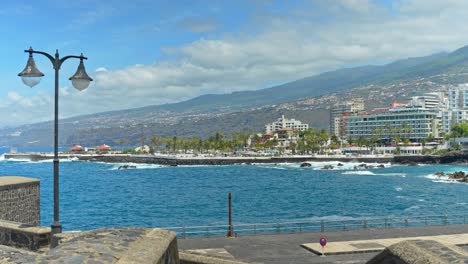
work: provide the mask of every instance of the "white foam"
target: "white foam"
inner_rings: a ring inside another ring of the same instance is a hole
[[[434,174],[430,174],[423,177],[432,180],[432,182],[437,183],[456,183],[461,184],[463,183],[456,180],[457,179],[452,179],[445,175],[441,176],[439,176]]]
[[[402,191],[403,189],[403,188],[398,186],[394,188],[396,189],[394,190],[398,191]]]
[[[404,173],[375,173],[371,171],[363,170],[355,170],[351,171],[346,171],[340,174],[345,175],[357,175],[376,176],[385,176],[402,177],[406,177],[406,174]]]
[[[409,207],[403,210],[406,212],[411,211],[413,211],[419,209],[420,209],[420,207],[416,205],[414,205]]]
[[[358,166],[364,164],[368,166],[372,166],[374,170],[375,169],[380,169],[376,166],[382,165],[386,168],[393,166],[389,163],[373,163],[351,162],[329,161],[324,161],[320,162],[316,161],[304,161],[306,162],[294,163],[278,163],[274,164],[256,163],[251,164],[259,167],[275,169],[281,168],[288,169],[301,169],[324,170],[350,170],[354,169],[359,170],[363,170],[367,168]],[[307,163],[311,165],[310,167],[301,167],[302,163]],[[323,169],[324,166],[332,166],[332,169]],[[339,163],[342,166],[338,166]]]
[[[373,173],[374,172],[368,171],[346,171],[341,174],[346,175],[377,175]]]
[[[121,169],[120,170],[121,170],[148,169],[156,169],[160,168],[167,167],[167,166],[156,164],[149,164],[131,163],[111,163],[113,166],[107,170],[119,170],[119,169],[119,167],[124,166],[130,166],[133,168]]]

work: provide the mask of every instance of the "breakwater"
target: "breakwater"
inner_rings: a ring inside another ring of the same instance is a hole
[[[165,156],[143,155],[108,154],[60,154],[58,159],[65,159],[81,161],[87,161],[113,163],[132,163],[155,164],[172,166],[185,165],[228,165],[241,164],[264,163],[270,164],[281,163],[294,163],[310,161],[315,162],[337,161],[342,162],[363,162],[386,163],[393,162],[395,158],[391,157],[328,157],[306,156],[272,157],[179,157]],[[29,153],[19,153],[15,154],[4,154],[5,159],[40,161],[53,159],[53,155],[49,154]]]
[[[295,163],[311,161],[312,162],[319,162],[336,161],[340,162],[389,163],[412,165],[417,164],[440,164],[463,163],[468,163],[468,153],[451,153],[444,155],[423,155],[401,156],[389,156],[385,157],[373,156],[323,156],[294,156],[272,157],[221,157],[217,156],[213,157],[208,157],[204,156],[198,157],[190,157],[168,156],[119,154],[60,154],[58,158],[72,160],[117,163],[131,163],[154,164],[173,166],[184,165],[229,165],[240,164],[263,163]],[[53,155],[48,153],[18,153],[14,154],[4,154],[5,159],[37,161],[49,160],[53,159]]]

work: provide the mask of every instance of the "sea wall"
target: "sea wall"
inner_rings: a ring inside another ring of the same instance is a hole
[[[59,156],[60,159],[76,159],[82,161],[89,161],[113,163],[137,163],[156,164],[172,166],[185,165],[227,165],[240,164],[263,163],[282,163],[317,162],[335,161],[344,162],[384,163],[409,164],[407,165],[418,164],[435,164],[464,163],[468,163],[468,153],[453,153],[439,156],[433,155],[417,155],[405,156],[383,157],[360,156],[340,157],[331,156],[327,157],[307,156],[267,157],[192,157],[194,158],[145,155],[102,154],[68,154]],[[5,159],[29,160],[33,161],[48,160],[53,158],[48,154],[25,154],[20,153],[16,154],[5,154]]]
[[[40,181],[37,179],[13,176],[0,176],[0,220],[4,220],[27,224],[34,226],[39,225],[40,221]]]
[[[182,165],[227,165],[240,164],[263,163],[294,163],[310,161],[315,161],[319,162],[324,161],[355,162],[368,162],[383,163],[394,162],[392,157],[324,157],[306,156],[284,157],[205,157],[181,158],[165,157],[149,155],[103,155],[99,154],[87,155],[77,155],[60,155],[60,159],[73,159],[75,158],[81,161],[88,161],[114,163],[137,163],[156,164],[173,166]],[[5,159],[27,160],[36,161],[52,159],[50,155],[42,154],[25,154],[19,153],[17,154],[5,154]]]

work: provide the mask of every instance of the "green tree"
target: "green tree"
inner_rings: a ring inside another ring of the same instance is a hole
[[[142,136],[138,138],[139,143],[140,141],[141,146],[144,146],[146,141],[146,137],[144,136]]]
[[[462,123],[454,125],[451,129],[451,132],[449,136],[451,138],[468,137],[468,123],[464,122],[466,123]]]

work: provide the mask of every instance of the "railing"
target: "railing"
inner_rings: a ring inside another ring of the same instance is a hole
[[[379,228],[410,227],[432,226],[443,225],[468,224],[468,212],[461,214],[432,215],[420,216],[401,216],[366,218],[359,218],[343,220],[322,220],[291,222],[262,223],[246,224],[233,224],[234,235],[246,235],[290,233],[315,232],[335,231],[356,229]],[[164,228],[176,232],[179,238],[184,238],[192,236],[225,236],[229,229],[229,225],[211,225],[207,226],[168,227]]]

